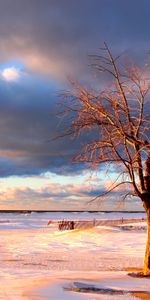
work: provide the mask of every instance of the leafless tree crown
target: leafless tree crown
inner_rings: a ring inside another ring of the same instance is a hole
[[[110,75],[111,79],[106,88],[98,92],[94,92],[84,87],[76,82],[71,82],[74,90],[66,93],[67,97],[66,113],[71,115],[71,124],[64,135],[73,135],[77,136],[88,129],[92,138],[91,142],[84,144],[79,155],[76,156],[76,161],[88,162],[95,166],[102,164],[109,164],[122,165],[127,175],[126,179],[113,185],[111,190],[125,183],[131,184],[134,194],[142,199],[143,195],[148,192],[150,172],[150,79],[147,65],[140,67],[134,64],[123,67],[120,63],[120,56],[114,58],[108,46],[104,42],[104,48],[101,50],[102,54],[93,56],[95,66],[99,71]]]

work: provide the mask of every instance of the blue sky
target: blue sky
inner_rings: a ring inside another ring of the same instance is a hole
[[[75,141],[69,138],[53,140],[64,127],[64,120],[56,115],[58,110],[59,94],[68,87],[67,77],[84,82],[89,81],[90,68],[88,55],[99,51],[105,40],[109,44],[114,54],[125,52],[129,53],[135,60],[141,63],[147,55],[150,49],[150,38],[149,34],[150,22],[150,2],[145,0],[128,0],[124,1],[116,0],[43,0],[6,0],[0,2],[0,108],[0,184],[1,188],[0,199],[0,209],[84,209],[89,208],[87,202],[94,196],[102,192],[115,174],[111,173],[106,180],[103,170],[94,173],[91,179],[91,173],[85,165],[70,163],[71,159],[78,150],[81,141]],[[101,208],[112,208],[113,200],[117,194],[107,197],[107,202],[101,204]],[[95,209],[100,207],[95,203],[89,207]],[[136,203],[136,207],[141,208],[140,204]]]

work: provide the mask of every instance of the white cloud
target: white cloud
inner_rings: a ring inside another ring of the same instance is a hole
[[[4,80],[5,79],[7,81],[15,81],[19,79],[20,75],[20,74],[19,70],[14,67],[7,67],[9,68],[5,68],[1,73],[1,74]]]

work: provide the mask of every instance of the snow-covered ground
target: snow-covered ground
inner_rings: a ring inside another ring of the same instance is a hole
[[[0,214],[0,250],[1,254],[0,259],[0,300],[47,300],[98,299],[137,299],[128,292],[135,290],[138,291],[146,291],[150,292],[150,279],[133,278],[127,275],[129,268],[142,268],[145,249],[146,235],[146,222],[144,222],[145,214],[143,213],[132,214],[128,213],[65,213],[34,213],[30,214]],[[84,228],[66,231],[58,231],[56,220],[84,220],[85,224]],[[105,226],[100,225],[88,228],[86,228],[86,221],[95,220],[105,220]],[[87,293],[86,287],[92,286],[98,290],[92,293]],[[115,292],[109,293],[109,289],[121,291],[120,294]],[[50,226],[46,226],[49,220],[55,221]],[[104,289],[104,293],[100,292],[100,289]],[[83,293],[78,293],[80,289]],[[107,289],[109,294],[105,294]],[[115,225],[115,218],[117,222]]]

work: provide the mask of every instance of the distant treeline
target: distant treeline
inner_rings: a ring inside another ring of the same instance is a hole
[[[59,212],[64,213],[86,213],[84,212],[93,213],[142,213],[145,211],[117,211],[113,210],[109,211],[99,210],[101,211],[91,210],[93,211],[85,210],[59,210],[61,211],[57,210],[0,210],[0,213],[12,213],[25,214],[29,214],[34,212],[37,213],[45,213],[50,212],[48,213],[52,212],[57,213]]]

